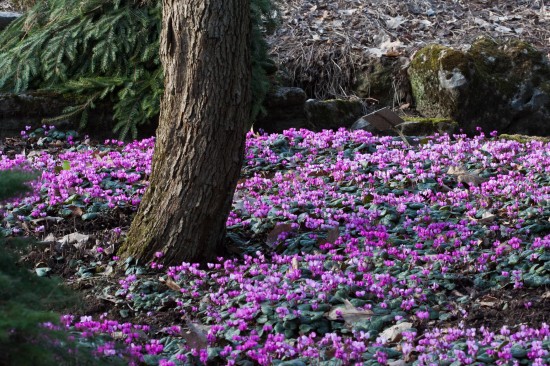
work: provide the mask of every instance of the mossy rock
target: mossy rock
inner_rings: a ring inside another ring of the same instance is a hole
[[[458,123],[448,118],[424,118],[417,117],[413,118],[405,118],[405,122],[399,125],[402,133],[408,136],[426,136],[433,135],[437,133],[442,134],[452,134],[457,132],[458,127]]]
[[[514,40],[501,44],[487,38],[479,38],[466,52],[439,45],[428,45],[416,53],[409,67],[408,73],[417,110],[425,116],[450,118],[457,121],[461,129],[470,134],[475,134],[477,125],[488,132],[496,130],[502,133],[509,133],[550,135],[550,64],[543,54],[525,42]]]
[[[307,98],[306,93],[302,89],[295,87],[275,87],[267,96],[264,102],[264,106],[266,114],[254,122],[253,128],[256,131],[262,130],[269,133],[279,133],[290,128],[307,128],[307,121],[304,109],[305,102]]]
[[[358,100],[350,100],[336,99],[324,100],[308,99],[305,104],[305,110],[308,122],[309,128],[315,131],[328,130],[335,130],[342,127],[350,128],[355,121],[364,114],[363,111],[363,104]]]
[[[536,136],[532,136],[516,134],[512,135],[508,134],[502,134],[498,136],[501,139],[510,140],[522,143],[527,143],[533,141],[537,141],[545,143],[549,143],[550,142],[550,138],[546,137]]]
[[[27,125],[34,129],[46,124],[55,126],[61,129],[78,129],[80,120],[62,119],[55,118],[63,114],[65,108],[77,104],[86,102],[81,96],[60,94],[55,92],[43,91],[32,91],[25,93],[0,93],[0,136],[17,136]],[[90,113],[90,120],[94,120],[94,124],[89,124],[83,132],[97,138],[110,138],[116,136],[111,131],[110,123],[112,123],[112,105],[105,101],[100,101]]]
[[[403,66],[403,62],[400,58],[381,56],[383,57],[370,59],[368,63],[363,66],[362,70],[358,72],[356,78],[357,80],[353,89],[354,94],[363,99],[371,98],[377,100],[379,105],[388,106],[392,106],[397,103],[411,103],[411,92],[410,84]]]

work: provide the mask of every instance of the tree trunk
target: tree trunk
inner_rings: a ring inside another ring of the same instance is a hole
[[[251,70],[249,45],[250,25],[250,0],[163,0],[163,28],[161,36],[161,59],[164,67],[165,87],[149,186],[133,221],[126,240],[119,252],[123,257],[132,256],[143,261],[153,260],[156,252],[164,252],[164,263],[205,262],[214,257],[224,239],[226,221],[231,208],[232,199],[242,165],[246,132],[250,125],[251,94],[250,89]]]

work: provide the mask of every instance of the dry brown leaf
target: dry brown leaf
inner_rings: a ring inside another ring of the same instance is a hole
[[[74,247],[78,247],[83,245],[87,243],[90,238],[90,236],[76,232],[74,233],[68,234],[62,237],[60,241],[64,244],[72,244],[76,246]]]
[[[293,231],[292,225],[289,223],[280,223],[275,226],[275,227],[268,235],[266,239],[266,243],[269,245],[273,245],[277,240],[280,234],[285,232],[289,232]]]
[[[72,213],[74,216],[79,217],[83,215],[84,213],[84,212],[80,207],[73,205],[71,205],[67,207]]]
[[[452,166],[448,168],[447,174],[452,175],[458,175],[467,174],[468,172],[468,170],[463,166]]]
[[[398,16],[394,17],[389,17],[385,20],[386,26],[392,29],[396,29],[400,27],[403,23],[408,22],[406,21],[408,20],[401,16]]]
[[[407,322],[403,322],[394,325],[384,330],[380,335],[382,337],[388,341],[391,342],[396,342],[400,340],[402,336],[401,337],[402,332],[413,327],[413,323]]]
[[[329,229],[327,235],[327,242],[332,243],[333,243],[338,239],[340,235],[339,228],[337,227],[333,227]]]
[[[401,105],[400,105],[399,109],[402,110],[408,109],[410,107],[410,103],[406,103]]]
[[[406,364],[407,363],[403,360],[397,360],[395,361],[391,361],[386,364],[389,366],[405,366]]]
[[[298,261],[296,257],[293,257],[291,261],[291,265],[292,269],[297,270],[299,269],[299,265]]]
[[[181,290],[181,286],[178,285],[172,278],[168,277],[168,278],[165,282],[166,286],[170,288],[172,290],[178,292]]]
[[[470,186],[477,186],[482,185],[480,184],[484,182],[484,179],[474,174],[460,174],[462,175],[458,175],[457,180],[459,183],[465,183],[469,185]]]
[[[494,222],[497,216],[489,212],[484,212],[482,215],[481,219],[480,219],[477,221],[481,224],[488,224]]]
[[[109,265],[107,266],[106,266],[104,270],[102,272],[98,273],[103,276],[109,276],[113,274],[114,270],[113,266]]]
[[[326,318],[330,320],[341,320],[343,319],[346,323],[351,324],[358,321],[371,318],[373,314],[373,312],[369,310],[361,309],[357,308],[346,299],[344,302],[344,306],[338,306],[332,307],[330,311],[325,314]]]
[[[186,341],[186,345],[192,348],[200,349],[204,349],[208,347],[207,332],[208,334],[209,327],[199,323],[188,320],[183,317],[187,326],[189,329],[189,331],[181,333],[182,338]]]
[[[478,301],[481,306],[490,307],[496,307],[494,306],[498,303],[498,299],[490,295],[486,295],[482,297]]]

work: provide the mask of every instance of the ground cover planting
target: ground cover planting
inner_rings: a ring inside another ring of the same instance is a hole
[[[535,141],[522,143],[480,133],[474,137],[440,135],[418,140],[409,148],[399,138],[374,136],[364,131],[326,131],[288,130],[281,134],[248,135],[245,162],[228,223],[228,252],[207,266],[189,263],[165,267],[160,251],[156,263],[145,264],[116,258],[115,250],[146,187],[154,144],[154,138],[128,143],[110,140],[98,145],[69,132],[48,128],[22,132],[22,138],[6,141],[6,153],[0,157],[0,169],[27,169],[43,171],[41,177],[33,183],[34,193],[5,204],[2,230],[9,235],[33,235],[44,241],[43,252],[25,257],[34,264],[37,275],[60,273],[73,285],[87,288],[102,310],[63,315],[60,324],[45,326],[71,331],[103,358],[122,358],[134,364],[340,365],[357,364],[419,365],[442,364],[550,365],[550,143]],[[64,236],[78,230],[81,239]]]

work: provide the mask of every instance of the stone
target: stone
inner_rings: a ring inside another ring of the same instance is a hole
[[[498,136],[500,139],[516,141],[520,143],[528,143],[532,141],[538,141],[544,143],[549,143],[550,141],[550,137],[530,136],[517,134],[513,135],[506,134],[502,134]]]
[[[255,122],[253,127],[255,131],[262,130],[269,133],[277,133],[290,128],[307,128],[307,120],[304,108],[304,105],[307,98],[306,93],[302,89],[295,87],[278,87],[267,95],[264,105],[266,115],[260,118]]]
[[[354,122],[350,128],[350,130],[354,131],[357,130],[364,130],[370,132],[374,134],[377,132],[377,129],[368,122],[365,118],[362,117],[360,118]]]
[[[34,129],[40,127],[45,123],[43,119],[54,118],[62,115],[65,108],[79,104],[78,96],[63,95],[52,92],[45,92],[32,91],[21,94],[7,93],[0,94],[0,136],[17,136],[27,125]],[[89,116],[89,121],[85,131],[98,138],[102,137],[109,138],[113,136],[112,129],[112,107],[106,103],[97,103],[96,108],[90,111]],[[62,119],[48,124],[63,129],[78,129],[78,121]]]
[[[2,30],[6,28],[10,23],[14,21],[21,16],[21,13],[4,11],[0,11],[0,30]]]
[[[382,106],[394,106],[412,102],[412,96],[408,79],[406,68],[408,61],[401,58],[383,56],[369,59],[363,67],[362,70],[357,72],[356,78],[357,80],[353,88],[353,93],[360,98],[373,101]]]
[[[431,118],[409,117],[403,117],[406,119],[396,127],[406,136],[429,136],[437,133],[442,134],[452,134],[457,132],[458,123],[446,118]],[[382,135],[395,136],[397,133],[389,129],[382,131],[376,128],[363,116],[356,121],[350,128],[350,130],[363,130],[373,133],[371,134]]]
[[[451,135],[458,132],[458,124],[457,122],[447,118],[408,118],[398,127],[404,135],[411,136],[428,136],[436,134],[449,134]]]
[[[0,136],[18,135],[28,124],[35,128],[42,126],[42,119],[57,116],[61,114],[63,109],[71,105],[71,101],[59,94],[53,93],[32,92],[23,94],[12,94],[10,93],[0,94]]]
[[[448,118],[457,122],[460,129],[469,134],[476,134],[476,126],[480,127],[486,132],[496,131],[500,133],[550,136],[550,64],[544,54],[523,41],[513,40],[502,43],[486,38],[480,38],[474,42],[466,52],[439,45],[429,45],[417,52],[413,58],[408,69],[408,74],[417,111],[426,117]]]
[[[330,130],[336,130],[342,127],[346,128],[350,128],[356,120],[364,114],[364,107],[360,100],[348,100],[338,99],[324,100],[308,99],[305,104],[305,111],[310,128],[315,131]]]

